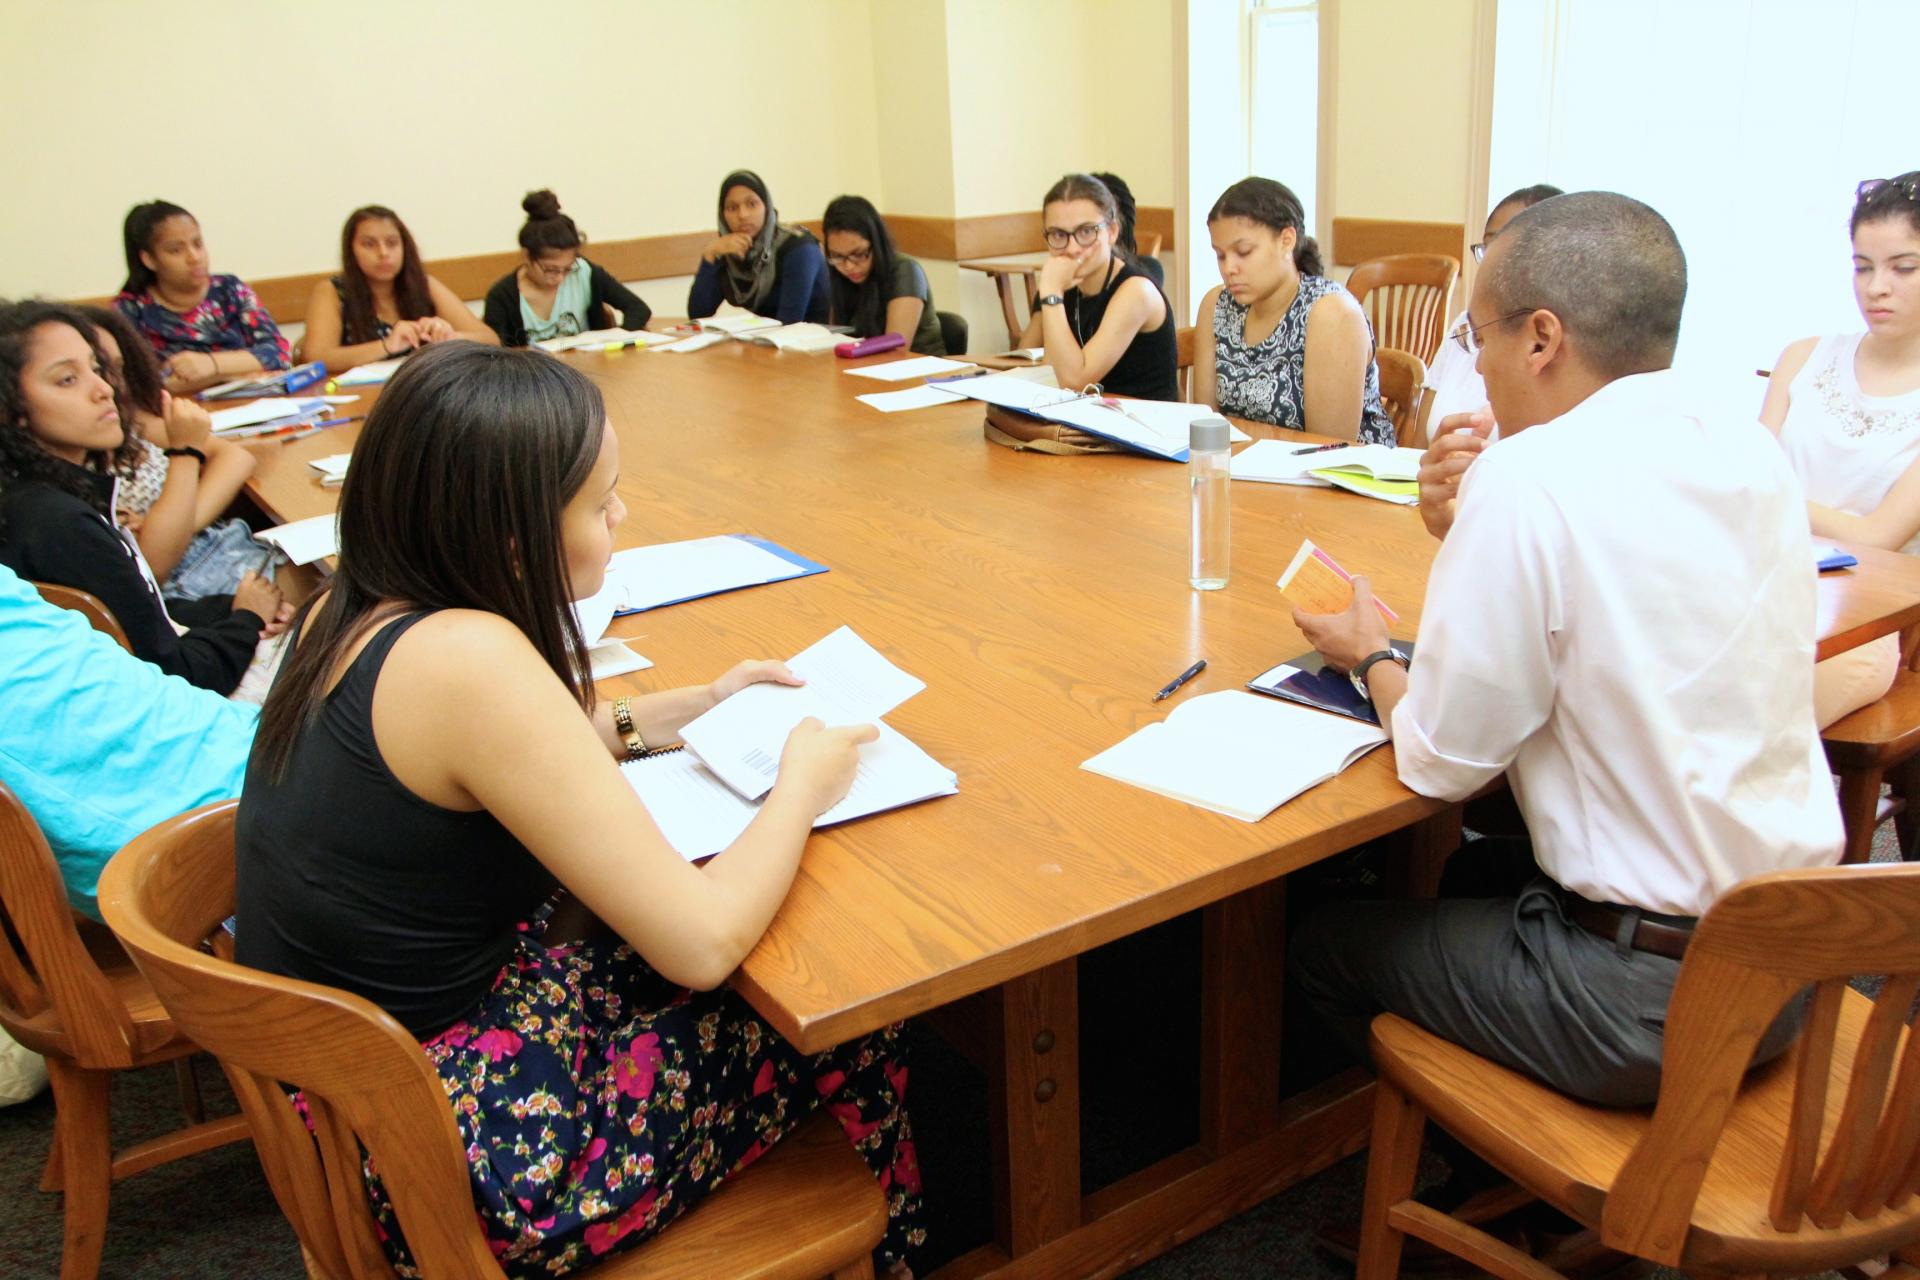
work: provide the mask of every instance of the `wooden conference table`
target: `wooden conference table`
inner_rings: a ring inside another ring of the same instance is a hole
[[[886,385],[842,375],[846,361],[726,343],[694,354],[569,355],[602,387],[621,444],[622,546],[732,532],[760,534],[829,566],[831,572],[634,615],[614,626],[658,666],[614,683],[630,692],[706,680],[742,656],[787,657],[844,623],[928,685],[888,719],[959,775],[960,794],[816,833],[780,915],[732,981],[768,1022],[808,1052],[958,1002],[984,1032],[995,1176],[996,1240],[942,1269],[948,1277],[1111,1275],[1171,1247],[1363,1145],[1370,1095],[1357,1071],[1283,1103],[1279,1077],[1284,875],[1372,838],[1404,830],[1418,884],[1457,843],[1458,811],[1403,788],[1387,747],[1252,825],[1215,815],[1079,770],[1079,763],[1199,693],[1228,688],[1307,648],[1272,585],[1305,535],[1375,581],[1377,593],[1401,612],[1397,635],[1414,636],[1433,545],[1414,511],[1322,489],[1235,484],[1231,585],[1205,594],[1186,585],[1186,468],[1133,455],[1061,457],[1020,454],[984,443],[977,403],[884,415],[853,398]],[[1075,958],[1092,948],[1197,908],[1204,916],[1199,1144],[1110,1186],[1082,1194]],[[1860,570],[1822,579],[1822,655],[1920,622],[1920,561],[1857,547]],[[261,444],[252,494],[273,516],[290,520],[331,510],[337,491],[320,488],[309,460],[351,448],[355,426],[286,444]],[[1165,707],[1149,697],[1198,657],[1210,667]]]

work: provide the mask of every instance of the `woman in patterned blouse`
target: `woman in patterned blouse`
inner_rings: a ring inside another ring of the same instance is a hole
[[[1254,176],[1233,185],[1217,200],[1207,219],[1223,282],[1203,299],[1198,312],[1193,371],[1193,397],[1226,413],[1323,435],[1394,445],[1394,430],[1381,405],[1372,336],[1360,305],[1344,288],[1326,277],[1315,240],[1304,233],[1304,214],[1295,194],[1278,182]]]
[[[153,201],[131,209],[122,230],[128,275],[114,305],[141,330],[167,368],[167,389],[177,394],[197,391],[217,383],[265,370],[289,368],[291,347],[249,287],[233,275],[210,275],[208,254],[197,220],[185,209],[165,201]]]

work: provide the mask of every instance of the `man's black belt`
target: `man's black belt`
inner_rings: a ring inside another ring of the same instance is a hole
[[[1697,922],[1697,917],[1663,916],[1656,918],[1641,909],[1591,901],[1568,891],[1565,900],[1568,916],[1574,922],[1603,940],[1676,960],[1682,960]]]

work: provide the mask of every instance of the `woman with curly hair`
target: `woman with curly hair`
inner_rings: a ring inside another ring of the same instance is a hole
[[[114,386],[91,326],[76,310],[49,302],[0,303],[0,561],[24,578],[76,588],[98,597],[114,614],[136,655],[203,688],[227,695],[240,685],[260,640],[283,629],[292,612],[273,583],[249,572],[231,595],[197,601],[194,613],[204,624],[183,630],[169,617],[158,584],[137,543],[115,523],[117,473],[131,451]]]

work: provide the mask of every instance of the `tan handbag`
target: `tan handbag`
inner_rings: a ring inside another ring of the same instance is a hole
[[[1012,449],[1058,455],[1125,452],[1124,446],[1091,435],[1073,427],[988,403],[985,411],[984,434],[989,442]]]

